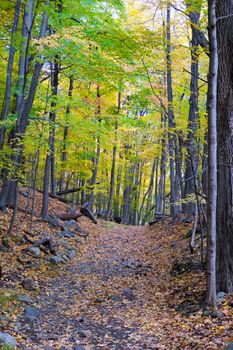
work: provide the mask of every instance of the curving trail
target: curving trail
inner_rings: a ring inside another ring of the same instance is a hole
[[[32,322],[26,322],[22,316],[18,318],[20,339],[18,349],[23,350],[153,350],[211,350],[224,349],[224,345],[228,342],[232,333],[232,308],[225,309],[226,317],[221,320],[202,317],[202,303],[204,293],[204,272],[200,268],[200,256],[190,255],[187,241],[184,237],[190,227],[182,224],[159,223],[150,228],[119,225],[99,220],[98,225],[91,224],[84,220],[81,225],[91,233],[87,242],[81,245],[76,259],[69,264],[38,271],[38,279],[39,290],[31,294],[34,306],[40,310],[40,315]],[[67,239],[71,245],[72,240]]]
[[[34,305],[40,309],[40,317],[31,323],[24,322],[21,330],[22,339],[25,339],[25,345],[21,344],[20,349],[74,349],[81,350],[110,349],[127,350],[156,349],[157,338],[144,330],[141,326],[143,309],[147,303],[151,302],[150,288],[152,288],[153,283],[157,283],[153,266],[147,263],[145,258],[148,245],[143,227],[124,226],[110,223],[106,226],[105,222],[83,247],[74,263],[61,267],[58,276],[40,281],[40,292],[34,300]]]

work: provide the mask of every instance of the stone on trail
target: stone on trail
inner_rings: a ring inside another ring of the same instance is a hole
[[[15,348],[17,344],[16,339],[8,333],[0,332],[0,349],[3,345],[4,346],[8,349],[11,350],[11,349],[15,349]]]
[[[27,307],[24,311],[24,317],[27,321],[32,322],[39,317],[40,313],[41,312],[37,309],[32,307]]]
[[[32,304],[32,300],[26,295],[20,295],[18,298],[19,301],[21,302],[29,305]]]
[[[59,237],[70,238],[74,238],[75,237],[75,233],[73,232],[67,231],[65,230],[59,233],[58,234]]]
[[[90,338],[92,336],[92,332],[90,330],[84,329],[81,327],[77,329],[77,331],[78,335],[82,338]]]
[[[49,261],[54,264],[66,263],[65,262],[65,261],[63,257],[61,256],[53,256],[51,257],[50,257]]]
[[[74,220],[68,220],[70,221],[65,221],[63,225],[65,231],[72,232],[76,232],[74,231],[81,232],[82,232],[82,230],[78,223]]]
[[[41,251],[39,247],[28,247],[27,250],[30,254],[31,255],[34,257],[39,257],[41,253]]]
[[[68,255],[69,259],[71,260],[75,258],[76,256],[76,251],[77,250],[74,249],[70,250],[70,251]]]
[[[35,282],[30,278],[26,278],[22,281],[22,285],[24,289],[30,291],[34,291],[36,289]]]
[[[122,292],[122,296],[127,299],[130,300],[131,300],[135,299],[135,295],[132,289],[130,288],[124,288]]]
[[[79,344],[81,345],[76,345],[74,348],[74,350],[93,350],[96,348],[94,346],[90,345],[83,345]]]

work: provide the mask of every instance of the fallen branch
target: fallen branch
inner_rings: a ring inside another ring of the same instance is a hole
[[[45,237],[36,241],[31,240],[25,233],[24,237],[27,242],[31,244],[32,244],[33,247],[42,248],[42,247],[47,250],[52,254],[56,254],[56,250],[57,250],[52,240],[53,239],[49,237]]]
[[[60,214],[57,215],[59,219],[64,220],[62,221],[76,220],[82,216],[83,216],[83,214],[76,211],[78,210],[75,209],[70,210],[69,212]]]
[[[80,207],[80,211],[83,215],[87,217],[95,224],[97,224],[97,222],[96,218],[90,209],[88,208],[89,202],[86,203],[82,206]]]

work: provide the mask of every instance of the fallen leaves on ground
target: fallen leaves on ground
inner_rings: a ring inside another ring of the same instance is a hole
[[[29,217],[19,211],[17,218],[14,234],[10,242],[10,252],[1,253],[1,262],[3,269],[2,288],[12,288],[19,294],[28,294],[40,312],[40,317],[32,323],[25,322],[22,315],[25,307],[17,301],[8,301],[4,307],[4,313],[1,319],[1,330],[10,332],[17,337],[18,349],[46,349],[46,346],[52,346],[56,349],[73,349],[78,345],[83,345],[85,350],[112,349],[126,350],[159,349],[205,350],[223,349],[225,344],[232,340],[233,323],[232,325],[233,308],[229,306],[230,295],[220,307],[226,316],[221,319],[212,319],[202,315],[205,285],[205,278],[198,253],[190,255],[186,235],[191,226],[183,223],[172,224],[168,221],[155,224],[151,227],[142,227],[126,226],[99,220],[97,225],[92,224],[87,218],[79,218],[80,225],[90,233],[86,243],[73,239],[63,238],[78,250],[78,256],[72,262],[59,266],[54,266],[47,262],[45,254],[38,258],[29,257],[30,264],[19,263],[18,259],[26,243],[17,245],[17,239],[29,228]],[[33,233],[37,239],[49,233],[59,245],[61,238],[57,236],[58,229],[54,229],[37,217],[33,224]],[[21,286],[21,279],[30,276],[36,283],[36,291],[25,293]],[[55,200],[50,200],[50,213],[55,214],[66,211],[67,206]],[[10,215],[0,213],[0,218],[3,228],[0,234],[5,235]],[[41,195],[37,193],[37,216],[41,203]],[[20,198],[20,205],[24,207],[26,199]]]

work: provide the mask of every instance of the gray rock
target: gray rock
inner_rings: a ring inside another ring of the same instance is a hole
[[[16,339],[8,333],[0,332],[0,345],[4,345],[6,347],[10,350],[11,349],[15,349],[15,348],[17,344]]]
[[[54,256],[50,257],[49,261],[54,264],[58,264],[63,263],[65,262],[63,257],[58,255],[56,256]]]
[[[70,260],[68,256],[66,255],[62,255],[62,257],[64,260],[64,261],[68,262]]]
[[[14,325],[14,330],[18,331],[21,330],[22,326],[20,322],[15,322]]]
[[[224,350],[233,350],[233,342],[230,342]]]
[[[84,329],[81,327],[80,326],[77,330],[78,335],[82,338],[88,338],[92,336],[92,332],[90,330]]]
[[[224,299],[226,294],[227,293],[225,293],[221,291],[217,293],[217,299],[219,300],[220,299]]]
[[[51,346],[46,346],[44,350],[56,350],[55,347]]]
[[[83,345],[76,345],[74,348],[74,350],[86,350],[85,346]]]
[[[130,300],[131,300],[135,299],[135,295],[132,289],[130,288],[124,288],[122,292],[122,296],[127,299]]]
[[[27,250],[33,257],[39,257],[41,253],[41,252],[40,248],[36,247],[28,247]]]
[[[64,231],[69,232],[78,233],[80,235],[86,236],[87,234],[75,220],[68,220],[70,221],[65,221],[63,225]]]
[[[36,287],[34,281],[30,278],[26,278],[22,281],[22,285],[25,290],[32,291],[36,289]]]
[[[76,256],[76,251],[77,250],[73,249],[69,252],[68,256],[70,260],[71,258],[71,260],[75,258]]]
[[[40,313],[41,312],[37,309],[32,307],[27,307],[24,311],[24,317],[27,321],[32,322],[39,317]]]
[[[29,305],[32,304],[32,300],[26,295],[20,295],[18,298],[19,301],[21,302]]]
[[[75,237],[75,233],[74,232],[70,232],[65,230],[63,231],[60,233],[59,232],[59,237],[70,238],[71,238]]]
[[[21,265],[18,265],[17,268],[19,271],[23,271],[24,269],[25,268]]]

